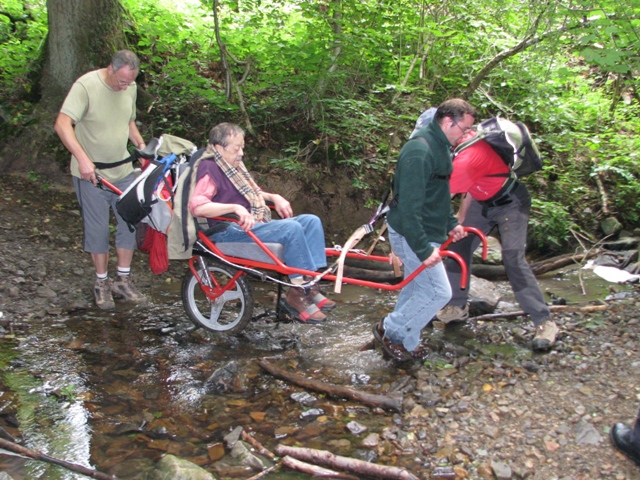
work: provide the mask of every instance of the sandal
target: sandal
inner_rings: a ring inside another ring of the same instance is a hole
[[[307,296],[302,288],[291,288],[282,303],[282,305],[293,318],[304,324],[318,324],[324,322],[326,317],[322,312]]]
[[[319,283],[315,283],[309,287],[309,292],[307,295],[307,299],[314,303],[322,312],[329,312],[337,306],[336,302],[324,296],[321,292],[320,288]],[[305,277],[306,280],[310,277]]]

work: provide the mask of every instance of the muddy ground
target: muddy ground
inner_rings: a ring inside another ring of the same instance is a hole
[[[612,448],[607,434],[613,422],[633,422],[640,405],[639,358],[640,298],[635,290],[626,298],[606,302],[607,310],[591,313],[556,313],[555,319],[561,329],[558,345],[550,353],[534,354],[527,349],[533,330],[526,318],[473,323],[459,332],[474,331],[473,339],[463,344],[447,341],[437,326],[424,334],[434,353],[425,364],[397,367],[397,383],[370,381],[378,394],[400,389],[405,395],[401,414],[372,409],[374,415],[389,417],[385,427],[359,436],[360,446],[374,453],[373,459],[380,464],[405,466],[421,478],[463,478],[600,479],[640,479],[640,470]],[[47,188],[46,181],[15,177],[1,177],[0,182],[4,200],[0,203],[0,335],[10,335],[29,330],[32,321],[79,309],[91,309],[92,266],[88,256],[81,249],[80,216],[71,191]],[[136,255],[134,267],[141,288],[159,281],[147,267],[145,255]],[[267,445],[275,439],[261,438]]]

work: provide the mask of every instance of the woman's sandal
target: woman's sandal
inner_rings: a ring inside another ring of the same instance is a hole
[[[308,306],[305,310],[301,311],[292,306],[285,300],[282,303],[284,307],[291,316],[296,320],[302,323],[307,324],[319,324],[325,321],[326,317],[317,306],[313,304]]]
[[[321,293],[320,288],[318,283],[311,285],[307,298],[312,302],[323,312],[329,312],[337,306],[336,302],[326,297]]]
[[[322,312],[307,296],[302,288],[292,287],[286,297],[282,302],[282,305],[293,318],[304,324],[317,324],[325,322],[326,317]]]

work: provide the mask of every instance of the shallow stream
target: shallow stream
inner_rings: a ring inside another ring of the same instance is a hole
[[[338,454],[368,458],[368,452],[359,450],[344,425],[352,420],[376,430],[392,424],[395,417],[350,401],[330,399],[311,391],[320,414],[305,416],[309,409],[290,397],[303,389],[274,379],[260,369],[256,360],[263,357],[279,367],[319,380],[385,394],[403,374],[371,346],[371,326],[393,308],[396,294],[346,285],[341,295],[333,297],[340,303],[322,326],[310,326],[264,318],[253,322],[239,337],[229,337],[195,329],[184,313],[180,297],[180,281],[157,285],[152,293],[153,305],[131,309],[119,305],[115,312],[84,310],[71,315],[50,315],[33,320],[27,332],[0,338],[0,365],[3,371],[0,404],[8,432],[23,437],[25,446],[48,455],[117,475],[124,479],[142,478],[163,454],[170,453],[193,462],[210,471],[221,471],[245,479],[256,473],[233,465],[223,446],[223,437],[238,425],[255,432],[270,449],[280,442],[330,450]],[[541,288],[551,297],[561,297],[572,303],[605,298],[612,290],[625,291],[625,287],[614,287],[587,270],[567,269],[540,277]],[[16,479],[80,479],[85,477],[46,463],[0,454],[0,469]],[[471,322],[460,327],[425,329],[424,335],[440,336],[443,343],[463,345],[470,341],[497,350],[501,347],[482,334],[482,322]],[[273,306],[274,292],[271,285],[253,282],[257,314]],[[498,309],[517,310],[507,283],[497,283],[504,297]],[[503,356],[530,356],[528,348],[507,347],[498,352]],[[311,477],[286,473],[275,473],[268,476],[275,479]],[[439,351],[430,361],[447,363],[447,355]],[[525,323],[520,317],[513,322]]]

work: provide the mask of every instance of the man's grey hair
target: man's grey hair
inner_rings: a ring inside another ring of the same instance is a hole
[[[214,146],[219,145],[223,147],[227,147],[230,137],[240,135],[244,137],[245,132],[241,127],[235,124],[231,123],[220,123],[212,128],[209,134],[209,144]]]
[[[140,61],[136,54],[129,50],[121,50],[116,52],[112,58],[111,63],[112,70],[115,72],[127,65],[131,70],[139,70],[140,66]]]
[[[465,114],[468,114],[475,119],[476,115],[476,108],[463,99],[455,98],[447,100],[440,105],[436,112],[434,118],[441,126],[443,118],[448,117],[457,122],[463,119]]]

